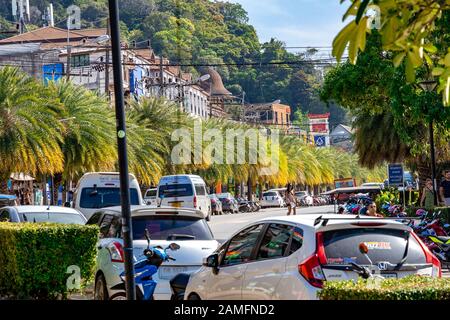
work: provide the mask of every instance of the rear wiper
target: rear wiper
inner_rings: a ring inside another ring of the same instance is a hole
[[[168,241],[175,240],[195,240],[196,238],[195,236],[186,234],[170,234],[167,238]]]

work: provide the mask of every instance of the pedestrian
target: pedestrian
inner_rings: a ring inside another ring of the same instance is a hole
[[[432,181],[430,178],[427,178],[425,183],[425,187],[423,188],[422,195],[420,202],[421,207],[425,206],[425,207],[428,211],[434,207],[434,193]]]
[[[367,207],[366,215],[369,216],[379,217],[383,217],[383,215],[377,213],[377,207],[375,202],[371,202]]]
[[[287,215],[290,215],[292,211],[293,215],[296,215],[296,201],[294,193],[294,189],[292,185],[289,183],[287,186],[286,195],[287,196],[285,196],[288,209],[288,211]]]
[[[439,192],[440,190],[440,193],[441,199],[445,206],[450,206],[450,170],[446,170],[445,173],[445,179],[441,182]]]

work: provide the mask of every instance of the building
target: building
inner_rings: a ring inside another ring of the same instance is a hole
[[[330,146],[330,137],[329,122],[330,112],[325,114],[308,114],[309,126],[309,131],[310,135],[313,140],[316,147],[323,147]]]
[[[331,131],[330,136],[330,141],[331,145],[342,148],[343,149],[347,151],[351,151],[353,148],[353,137],[354,131],[351,127],[341,124],[339,124]]]
[[[66,77],[76,84],[84,86],[89,89],[108,96],[113,100],[114,86],[112,67],[112,56],[109,46],[109,38],[105,29],[66,30],[55,27],[44,27],[36,30],[0,40],[0,64],[5,65],[14,65],[20,67],[32,77],[46,81],[55,80]],[[209,103],[210,97],[209,91],[202,87],[198,80],[192,80],[192,75],[182,72],[179,66],[172,66],[168,59],[156,56],[151,48],[133,48],[123,45],[122,50],[124,94],[137,99],[143,96],[163,96],[170,100],[180,104],[183,110],[195,117],[208,118],[210,111]]]
[[[290,106],[286,105],[276,102],[272,103],[265,103],[246,105],[244,106],[245,121],[277,126],[281,129],[288,129],[291,125],[290,117],[291,111]]]

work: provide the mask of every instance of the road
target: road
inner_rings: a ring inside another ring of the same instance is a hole
[[[284,216],[287,212],[287,208],[268,208],[260,210],[259,212],[232,214],[226,214],[218,216],[212,216],[209,224],[216,239],[220,241],[228,238],[236,231],[255,220],[275,216]],[[319,206],[315,207],[297,208],[297,214],[306,214],[329,213],[333,213],[334,206]]]

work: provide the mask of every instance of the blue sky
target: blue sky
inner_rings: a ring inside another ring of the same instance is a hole
[[[240,3],[249,14],[250,22],[256,29],[261,42],[267,41],[274,37],[285,42],[289,46],[331,46],[333,38],[344,25],[342,22],[342,17],[349,3],[345,2],[341,6],[338,0],[229,0],[232,2]]]

